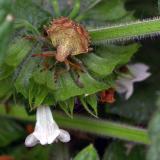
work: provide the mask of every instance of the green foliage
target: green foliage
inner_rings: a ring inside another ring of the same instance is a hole
[[[156,60],[159,58],[159,50],[158,43],[152,43],[152,44],[149,42],[150,45],[147,44],[147,46],[143,47],[140,52],[135,56],[134,61],[135,62],[139,61],[140,62],[147,64],[150,68],[150,72],[152,73],[151,77],[150,77],[144,82],[137,84],[134,85],[134,93],[126,102],[123,97],[121,97],[118,95],[116,95],[116,102],[112,105],[105,105],[105,109],[107,113],[117,115],[121,117],[122,119],[125,118],[129,120],[133,123],[140,124],[148,124],[154,112],[156,111],[157,107],[155,103],[157,99],[157,93],[159,93],[160,88],[159,81],[160,77],[159,72],[160,63]]]
[[[133,44],[125,47],[124,46],[120,46],[110,45],[102,46],[96,49],[96,53],[92,53],[87,55],[82,56],[82,61],[90,72],[95,74],[100,77],[104,77],[111,74],[117,66],[123,65],[129,61],[133,55],[138,50],[139,46],[138,44]]]
[[[38,46],[34,47],[34,52],[32,46],[36,46],[34,42],[29,42],[24,39],[19,39],[11,45],[5,58],[5,65],[3,65],[1,73],[3,73],[1,79],[7,78],[9,75],[13,74],[14,69],[16,72],[16,77],[14,77],[14,81],[13,86],[15,86],[17,92],[22,94],[29,102],[32,107],[36,107],[43,103],[48,105],[57,102],[61,103],[60,107],[65,106],[64,109],[66,113],[71,114],[73,111],[73,106],[67,107],[67,102],[61,102],[69,99],[73,97],[94,94],[105,89],[112,87],[114,83],[114,78],[113,71],[119,66],[124,64],[128,62],[135,52],[138,50],[139,46],[136,44],[125,46],[115,46],[111,45],[96,47],[93,53],[86,55],[80,55],[76,57],[81,61],[85,68],[85,73],[75,73],[77,72],[72,73],[66,72],[59,76],[55,84],[54,70],[48,71],[40,71],[41,69],[43,70],[43,64],[40,59],[28,57],[28,55],[37,52],[41,52],[42,46],[39,41]],[[27,1],[20,0],[16,0],[13,9],[14,9],[13,14],[14,13],[17,19],[15,24],[15,28],[18,29],[25,27],[25,34],[30,33],[38,35],[41,31],[42,27],[46,22],[50,20],[50,14],[44,10],[36,3],[31,0]],[[83,101],[83,103],[87,111],[97,116],[97,109],[96,105],[89,105],[93,109],[93,113],[84,102]],[[92,5],[87,5],[88,8],[85,9],[84,13],[86,13],[97,4],[101,5],[100,1],[91,1],[94,3],[88,2]],[[51,1],[55,10],[56,16],[60,16],[60,10],[58,9],[58,5],[57,1]],[[117,4],[124,12],[124,4],[121,0],[120,4],[122,5]],[[78,8],[77,7],[71,16],[75,17],[78,12]],[[75,2],[76,7],[78,6],[79,2]],[[110,4],[110,6],[114,6],[115,2]],[[18,67],[16,71],[14,67]],[[98,7],[97,10],[101,10]],[[22,60],[24,62],[21,64]]]
[[[80,0],[76,0],[74,3],[74,5],[72,11],[69,16],[71,18],[75,18],[79,12],[80,8],[81,5]]]
[[[99,158],[96,151],[93,146],[94,145],[90,145],[85,148],[79,153],[78,154],[73,160],[87,160],[85,159],[90,160],[99,160]]]
[[[46,11],[39,6],[31,0],[16,0],[13,7],[13,13],[17,19],[21,19],[29,21],[31,24],[38,28],[42,27],[42,24],[46,23],[51,17],[50,13]]]
[[[56,17],[60,16],[60,12],[58,2],[58,0],[50,0],[52,4]]]
[[[160,14],[160,0],[158,0],[158,8]]]
[[[66,145],[62,144],[55,144],[51,146],[44,146],[46,147],[38,146],[37,147],[30,149],[28,149],[22,145],[20,145],[17,147],[12,147],[10,151],[9,150],[9,155],[16,159],[17,160],[29,160],[27,159],[34,160],[40,159],[45,160],[45,159],[50,160],[64,160],[69,159],[69,152]],[[53,151],[55,152],[52,152]]]
[[[140,146],[136,145],[137,146],[134,146],[130,153],[129,152],[128,159],[131,160],[138,160],[136,159],[146,160],[146,148],[144,146]]]
[[[113,142],[113,144],[112,142],[106,150],[103,156],[103,160],[123,160],[127,159],[126,153],[126,149],[123,143],[117,142]]]
[[[139,146],[131,143],[126,144],[128,143],[116,142],[112,142],[106,150],[103,156],[103,160],[127,160],[125,159],[130,160],[145,160],[145,150],[143,146]]]
[[[99,106],[98,99],[98,92],[114,87],[117,74],[117,69],[123,65],[127,64],[139,49],[141,45],[126,42],[129,40],[138,39],[145,37],[158,35],[160,22],[159,18],[137,21],[133,15],[134,11],[130,11],[126,10],[126,0],[114,0],[110,1],[104,0],[78,0],[74,1],[54,0],[47,1],[39,0],[1,0],[0,3],[0,97],[2,103],[9,106],[9,113],[7,116],[4,107],[0,107],[0,115],[25,121],[33,121],[35,117],[27,115],[25,111],[24,106],[18,107],[13,106],[13,97],[21,103],[27,102],[33,109],[42,104],[56,106],[60,107],[69,117],[56,113],[54,117],[60,126],[102,136],[113,137],[142,144],[151,145],[148,155],[148,160],[158,160],[159,146],[159,110],[150,124],[149,130],[150,138],[149,139],[147,130],[133,127],[119,123],[113,122],[73,115],[74,110],[75,100],[78,98],[86,110],[93,116],[98,117],[98,112],[103,110],[107,111],[99,114],[105,115],[107,118],[125,121],[129,119],[132,124],[141,124],[141,126],[146,126],[151,114],[156,109],[155,101],[157,92],[159,89],[159,75],[159,61],[151,54],[142,56],[148,60],[144,62],[157,69],[151,72],[158,76],[152,78],[137,89],[132,98],[126,102],[121,98],[116,98],[117,101],[111,109],[109,105]],[[33,54],[40,53],[47,50],[56,50],[52,45],[40,37],[44,35],[44,26],[48,26],[50,22],[53,18],[66,15],[76,20],[83,24],[88,29],[91,36],[93,50],[91,53],[78,55],[70,60],[78,62],[83,66],[84,71],[82,72],[72,69],[68,71],[62,63],[56,64],[54,59],[46,59],[30,56]],[[29,150],[18,144],[11,144],[17,140],[21,141],[25,131],[15,121],[2,118],[1,122],[0,133],[0,137],[2,153],[5,146],[9,151],[4,152],[11,155],[17,159],[52,159],[70,159],[69,152],[66,148],[61,146],[39,147]],[[131,160],[144,159],[145,148],[140,146],[136,146],[128,152],[124,146],[126,143],[117,142],[109,143],[107,140],[107,146],[103,160],[117,160],[126,159]],[[98,155],[92,144],[79,153],[74,159],[76,160],[81,159],[99,159]],[[26,35],[34,36],[35,40],[27,40]],[[60,5],[68,3],[68,8]],[[141,10],[147,10],[145,4]],[[70,146],[74,154],[73,143]],[[12,18],[11,14],[15,15]],[[12,40],[9,39],[12,35]],[[109,44],[113,42],[116,44]]]
[[[45,159],[49,159],[49,152],[51,147],[43,147],[39,146],[35,148],[34,148],[31,150],[29,150],[23,146],[18,146],[20,147],[13,148],[11,152],[10,151],[10,155],[11,155],[18,160],[23,160],[21,159],[25,160],[32,159],[30,160]]]
[[[160,147],[159,143],[160,139],[160,129],[159,125],[160,121],[160,98],[158,98],[157,105],[158,105],[158,109],[157,111],[150,122],[149,127],[149,133],[151,141],[151,145],[147,156],[147,160],[158,160],[159,158]]]
[[[0,99],[6,96],[6,95],[10,95],[10,92],[11,94],[13,90],[13,86],[11,82],[12,82],[12,78],[10,77],[7,78],[2,80],[0,80]]]
[[[0,130],[0,138],[1,144],[0,142],[0,147],[4,147],[21,138],[24,136],[24,131],[17,123],[10,120],[5,120],[7,119],[0,118],[1,123]]]
[[[23,60],[27,55],[28,53],[31,49],[32,48],[32,44],[28,41],[24,39],[18,39],[12,44],[11,44],[6,54],[4,63],[9,66],[13,67],[14,68],[18,66]]]
[[[75,100],[74,98],[71,98],[65,101],[61,101],[58,103],[61,109],[64,110],[65,113],[72,118],[73,117],[73,113]]]
[[[124,2],[123,0],[114,0],[110,1],[102,0],[97,1],[99,0],[95,1],[95,3],[98,2],[99,2],[99,3],[83,15],[83,18],[87,20],[91,20],[96,22],[99,21],[97,22],[111,21],[115,21],[115,20],[119,21],[124,18],[128,16],[129,15],[130,15],[132,20],[132,15],[131,17],[130,12],[125,9]]]
[[[80,97],[80,101],[86,110],[87,112],[96,117],[97,117],[97,97],[94,93],[94,95],[85,96],[81,97],[83,96]]]
[[[0,39],[1,43],[0,46],[0,65],[2,64],[3,60],[4,57],[7,49],[6,50],[9,41],[9,37],[11,36],[13,24],[13,16],[9,13],[11,12],[11,8],[7,6],[11,6],[12,5],[12,1],[10,0],[1,0],[0,5]]]

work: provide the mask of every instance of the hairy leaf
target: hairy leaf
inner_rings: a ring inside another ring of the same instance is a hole
[[[47,21],[48,21],[49,18],[51,18],[51,16],[48,12],[44,10],[39,6],[31,0],[16,0],[13,8],[13,12],[16,17],[16,18],[21,19],[23,19],[28,21],[33,25],[39,28],[40,26],[41,28],[43,24]]]
[[[11,66],[15,68],[15,67],[19,65],[26,56],[31,49],[33,45],[33,44],[28,41],[24,39],[18,39],[11,45],[10,46],[5,56],[5,63],[9,66]]]
[[[82,60],[84,64],[87,68],[90,71],[96,74],[96,75],[104,77],[112,73],[114,69],[118,66],[122,65],[128,62],[131,58],[134,53],[138,50],[139,46],[138,44],[131,44],[133,45],[124,46],[126,47],[122,46],[109,45],[104,47],[102,46],[96,49],[96,53],[95,54],[93,53],[86,55],[88,56],[84,55],[84,57],[82,54]]]

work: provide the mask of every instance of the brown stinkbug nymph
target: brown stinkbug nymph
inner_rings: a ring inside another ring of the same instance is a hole
[[[54,19],[51,23],[51,24],[46,30],[48,37],[51,41],[52,45],[58,50],[56,52],[52,51],[50,51],[40,54],[34,54],[33,56],[52,57],[53,55],[58,62],[63,62],[68,63],[67,57],[70,56],[77,55],[85,53],[87,53],[93,49],[91,48],[90,47],[90,37],[87,30],[81,25],[70,19],[66,17],[62,17],[58,19]]]

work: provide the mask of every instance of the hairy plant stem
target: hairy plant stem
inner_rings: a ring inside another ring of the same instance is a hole
[[[74,118],[72,119],[68,117],[63,114],[57,113],[59,112],[54,112],[53,115],[58,124],[62,127],[81,131],[99,135],[100,136],[106,136],[113,137],[129,141],[131,141],[144,144],[150,144],[150,141],[148,135],[147,130],[136,127],[134,127],[127,125],[117,123],[109,121],[99,120],[100,119],[89,118],[81,116],[74,115]],[[10,109],[10,113],[8,114],[5,113],[4,106],[0,106],[0,116],[14,118],[21,120],[28,121],[35,121],[35,116],[28,116],[22,106],[17,106],[13,107]]]
[[[160,34],[160,18],[155,18],[153,19],[148,19],[140,21],[132,22],[125,24],[123,24],[112,26],[101,28],[93,29],[89,30],[91,37],[93,42],[113,42],[130,40],[135,39],[140,39],[145,37],[149,37],[156,36]]]

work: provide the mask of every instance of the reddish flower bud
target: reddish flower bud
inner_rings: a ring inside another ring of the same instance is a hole
[[[100,95],[100,102],[105,103],[110,103],[111,104],[115,102],[115,97],[114,99],[115,91],[113,88],[108,88],[110,89],[101,92]]]

